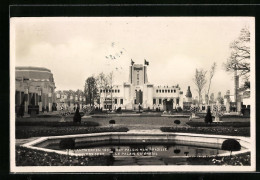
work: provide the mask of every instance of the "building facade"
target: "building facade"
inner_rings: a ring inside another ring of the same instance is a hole
[[[183,93],[178,85],[173,86],[163,85],[155,85],[149,82],[148,79],[147,70],[148,66],[140,64],[134,64],[129,67],[129,80],[121,85],[113,85],[110,89],[103,88],[99,90],[100,96],[100,106],[105,109],[116,109],[120,107],[123,109],[134,110],[139,108],[139,104],[144,109],[154,109],[159,108],[162,110],[170,110],[179,107],[183,108]],[[166,104],[171,105],[169,106],[165,106]]]
[[[52,111],[52,110],[55,105],[55,84],[54,80],[53,75],[49,69],[40,67],[16,67],[15,70],[15,88],[16,90],[15,95],[15,99],[16,111],[20,106],[24,106],[24,112],[28,112],[28,106],[39,106],[39,111],[45,110]]]
[[[65,90],[61,91],[56,91],[56,97],[57,109],[59,109],[61,105],[65,105],[65,107],[68,107],[71,111],[74,110],[79,107],[79,109],[83,109],[81,108],[85,105],[86,99],[82,90],[73,91],[71,90]]]

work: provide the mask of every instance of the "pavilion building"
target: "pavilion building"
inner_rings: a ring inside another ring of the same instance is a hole
[[[39,111],[45,110],[52,111],[52,110],[55,105],[55,93],[54,91],[56,87],[55,86],[53,75],[49,69],[41,67],[16,67],[15,70],[15,101],[16,111],[22,104],[24,107],[24,112],[28,112],[28,106],[30,105],[35,106],[39,106]]]
[[[132,64],[129,68],[129,80],[121,85],[113,85],[112,88],[103,88],[99,90],[100,96],[100,106],[104,109],[115,109],[119,107],[123,109],[130,110],[137,110],[140,104],[143,109],[153,109],[160,108],[160,110],[167,110],[169,111],[178,107],[183,108],[183,93],[178,85],[173,86],[163,85],[155,85],[149,82],[147,72],[148,65],[136,64]]]

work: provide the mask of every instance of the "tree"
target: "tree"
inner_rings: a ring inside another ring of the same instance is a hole
[[[210,98],[210,102],[212,103],[216,102],[215,101],[214,93],[211,93]]]
[[[202,69],[196,69],[195,76],[195,78],[193,80],[196,86],[197,86],[197,90],[199,95],[199,105],[201,102],[201,93],[207,81],[206,79],[206,75],[207,71],[205,71]]]
[[[210,123],[211,125],[212,121],[212,117],[210,107],[208,107],[206,116],[205,117],[205,123]]]
[[[107,77],[109,89],[110,89],[111,97],[111,109],[113,109],[113,92],[112,94],[113,84],[114,78],[113,71],[109,73]]]
[[[98,88],[97,90],[96,78],[95,80],[94,76],[90,76],[85,82],[85,86],[84,90],[86,98],[86,104],[90,104],[91,106],[94,105],[94,101],[97,99],[97,95],[98,93],[97,92]]]
[[[207,97],[209,97],[209,95],[211,85],[211,81],[215,73],[216,67],[217,66],[216,62],[214,62],[211,67],[210,72],[209,79],[209,83],[208,90],[206,96],[207,94]],[[208,98],[207,98],[207,102],[205,103],[209,104],[209,98]]]
[[[73,118],[73,122],[76,123],[81,123],[81,116],[79,112],[79,107],[77,107],[76,111]]]
[[[103,72],[101,73],[96,77],[96,81],[97,87],[99,91],[99,93],[101,89],[103,90],[102,93],[103,92],[106,99],[107,95],[107,91],[106,91],[108,88],[109,82],[108,84],[108,79],[104,73]],[[101,93],[98,94],[98,95],[99,100],[100,98],[101,100]],[[100,105],[100,100],[99,102],[99,107]]]
[[[221,92],[218,92],[218,95],[217,100],[220,104],[224,104],[224,99],[221,94]]]
[[[244,86],[247,86],[245,87],[250,88],[250,80],[249,82],[250,74],[250,32],[248,28],[246,27],[240,31],[240,34],[238,38],[230,44],[231,53],[230,56],[227,61],[224,65],[227,72],[234,72],[235,76],[237,75],[243,77],[244,81]]]

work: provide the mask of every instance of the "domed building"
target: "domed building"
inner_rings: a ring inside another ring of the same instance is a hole
[[[28,106],[34,106],[38,107],[39,105],[39,111],[45,110],[47,111],[51,111],[56,108],[55,107],[55,93],[54,95],[55,88],[55,84],[52,72],[49,69],[41,67],[16,67],[15,70],[15,101],[16,111],[20,106],[24,106],[24,112],[28,113]]]

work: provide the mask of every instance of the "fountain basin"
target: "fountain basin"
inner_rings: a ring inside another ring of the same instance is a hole
[[[184,146],[190,146],[200,148],[204,148],[219,149],[220,151],[223,142],[228,139],[235,139],[240,143],[242,147],[240,151],[232,152],[233,155],[241,153],[249,152],[250,143],[249,138],[243,137],[224,136],[216,135],[195,134],[187,133],[172,133],[158,132],[154,133],[148,132],[133,132],[135,133],[127,132],[112,132],[108,133],[81,134],[75,135],[56,136],[46,137],[42,137],[28,143],[21,145],[31,149],[40,150],[48,152],[53,152],[66,155],[68,153],[61,149],[53,148],[53,149],[49,147],[55,146],[57,147],[62,139],[72,138],[75,142],[75,148],[80,149],[97,147],[108,146],[106,145],[123,146],[134,145],[147,146],[154,145],[152,146],[160,145],[164,145],[169,146],[173,145]],[[72,156],[80,156],[85,155],[81,153],[77,153],[72,151],[70,154]],[[231,154],[228,152],[223,153],[217,155],[219,156],[228,156]],[[209,156],[216,156],[214,154]]]

